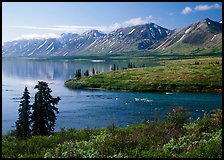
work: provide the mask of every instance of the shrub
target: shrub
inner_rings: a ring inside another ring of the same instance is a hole
[[[173,108],[172,108],[170,112],[167,113],[167,122],[168,122],[174,125],[176,127],[174,128],[180,129],[184,126],[182,125],[189,123],[189,118],[190,116],[188,112],[181,106]]]
[[[211,158],[217,158],[222,156],[222,129],[218,130],[220,131],[209,133],[202,132],[197,138],[195,135],[186,135],[181,137],[176,140],[172,138],[168,143],[163,146],[164,151],[167,157],[171,157],[175,158],[180,157],[186,157]]]

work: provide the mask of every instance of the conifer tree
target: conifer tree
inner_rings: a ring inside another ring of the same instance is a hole
[[[20,108],[18,110],[19,114],[19,118],[18,119],[15,123],[16,123],[16,135],[18,138],[22,138],[23,139],[29,136],[30,136],[31,132],[30,125],[31,121],[30,123],[30,117],[31,111],[30,113],[31,105],[29,104],[30,102],[30,98],[29,94],[30,94],[27,88],[28,87],[25,87],[23,95],[21,98],[20,104]]]
[[[80,69],[76,70],[75,78],[76,77],[78,79],[82,78],[81,77],[81,69]]]
[[[87,69],[84,74],[84,76],[88,77],[89,75],[89,70]]]
[[[95,75],[95,69],[93,67],[92,71],[92,75]]]
[[[31,117],[32,125],[32,131],[33,135],[49,135],[53,133],[55,124],[56,118],[55,112],[58,113],[58,108],[54,106],[57,105],[60,100],[60,97],[53,98],[50,93],[53,91],[49,88],[47,83],[42,81],[38,81],[38,85],[36,85],[34,89],[38,89],[38,91],[35,95],[35,100],[33,106],[32,104],[33,113]]]

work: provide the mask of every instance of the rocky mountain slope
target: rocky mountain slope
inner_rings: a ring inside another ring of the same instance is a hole
[[[160,42],[153,45],[154,51],[157,51],[161,53],[172,54],[190,54],[188,53],[197,54],[206,53],[219,52],[219,54],[222,50],[222,23],[213,21],[209,19],[204,19],[204,20],[194,23],[180,30],[176,30],[172,35],[168,36]]]
[[[97,30],[92,30],[79,35],[80,34],[65,33],[61,34],[59,38],[24,40],[17,40],[4,43],[2,50],[2,55],[5,56],[54,56],[64,56],[87,55],[106,55],[121,54],[125,52],[135,52],[140,54],[143,51],[148,52],[147,51],[159,54],[197,54],[215,52],[222,53],[222,21],[216,22],[209,19],[205,19],[195,23],[182,29],[176,30],[170,30],[153,23],[133,26],[124,28],[120,28],[107,34],[105,34]]]

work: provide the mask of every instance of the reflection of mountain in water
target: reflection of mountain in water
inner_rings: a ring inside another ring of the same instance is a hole
[[[107,63],[92,63],[89,61],[63,61],[43,60],[34,60],[10,59],[4,58],[2,61],[2,75],[5,76],[13,78],[20,78],[41,79],[49,79],[53,80],[58,79],[63,80],[74,77],[75,73],[77,69],[81,68],[83,72],[88,69],[91,75],[92,73],[92,69],[94,66],[95,71],[99,71],[101,72],[108,71],[109,69],[109,64]]]

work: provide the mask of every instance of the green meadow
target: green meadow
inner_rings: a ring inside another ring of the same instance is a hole
[[[187,92],[201,92],[222,93],[222,57],[201,57],[199,58],[190,59],[168,60],[159,60],[161,66],[150,67],[136,68],[123,69],[99,74],[93,76],[83,77],[79,79],[74,78],[66,81],[65,86],[70,88],[77,89],[104,89],[117,90],[140,91],[147,92],[156,91]]]

